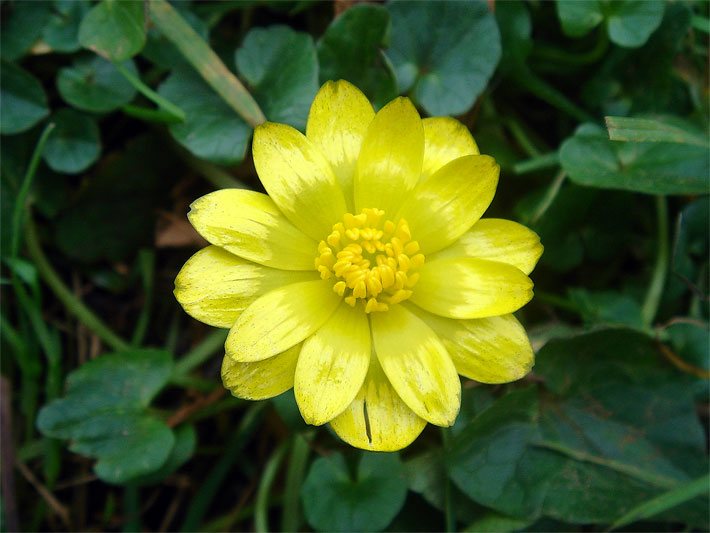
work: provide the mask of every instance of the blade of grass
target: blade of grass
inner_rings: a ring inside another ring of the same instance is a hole
[[[249,124],[253,127],[265,122],[266,118],[256,101],[237,78],[224,64],[209,46],[166,0],[149,0],[150,15],[154,24],[162,34],[176,46],[181,53],[215,91]]]
[[[624,117],[606,116],[605,121],[610,140],[615,141],[642,142],[662,142],[682,144],[687,144],[704,147],[708,147],[708,141],[707,137],[690,131],[655,120]]]
[[[307,464],[310,453],[310,448],[308,442],[304,436],[298,434],[293,437],[293,444],[289,460],[289,464],[286,476],[283,508],[281,528],[282,531],[298,531],[301,525],[300,502],[300,494],[302,485],[305,478]]]
[[[269,459],[263,471],[257,492],[255,507],[255,529],[256,533],[266,533],[269,531],[268,522],[268,517],[269,497],[270,491],[281,464],[291,443],[290,441],[285,441],[278,446]]]
[[[653,273],[645,299],[642,308],[642,315],[644,323],[647,327],[651,326],[657,313],[665,284],[669,263],[668,214],[668,210],[665,197],[661,196],[657,196],[655,200],[656,204],[657,222],[657,249],[656,260]]]
[[[219,350],[222,349],[228,334],[228,330],[218,329],[213,331],[200,343],[184,356],[181,360],[177,362],[174,368],[173,376],[184,376],[203,363]]]
[[[118,336],[80,300],[73,293],[63,282],[42,252],[37,236],[35,227],[31,220],[27,220],[25,236],[28,252],[38,270],[40,276],[64,305],[66,309],[112,348],[118,351],[128,350],[131,346]]]
[[[610,530],[617,529],[639,520],[650,518],[660,513],[673,508],[681,504],[694,498],[710,492],[710,474],[697,479],[690,481],[647,501],[631,510],[615,521],[610,528]]]

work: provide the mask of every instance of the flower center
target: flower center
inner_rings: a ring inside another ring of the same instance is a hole
[[[425,258],[417,242],[413,240],[406,220],[402,218],[396,223],[384,218],[384,211],[374,208],[366,208],[359,214],[345,213],[342,222],[336,223],[327,238],[319,243],[315,266],[324,280],[334,278],[333,290],[343,298],[353,308],[360,300],[364,304],[366,313],[389,310],[389,306],[409,299],[420,275],[414,271],[424,264]]]

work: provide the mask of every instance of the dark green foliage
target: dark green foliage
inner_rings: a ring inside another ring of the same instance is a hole
[[[0,164],[0,366],[2,370],[2,530],[51,531],[278,531],[708,531],[708,381],[710,377],[708,67],[709,8],[707,2],[647,0],[464,1],[394,0],[382,4],[333,1],[257,1],[8,0],[0,3],[0,131],[3,149]],[[398,453],[371,453],[349,448],[328,428],[305,425],[291,390],[270,401],[250,403],[223,392],[219,371],[226,331],[214,332],[184,314],[172,295],[174,277],[187,258],[204,245],[185,220],[190,201],[217,188],[261,189],[251,157],[252,132],[263,118],[305,130],[310,104],[321,83],[344,78],[360,88],[378,109],[400,94],[412,99],[423,116],[454,115],[472,131],[482,154],[494,155],[502,169],[497,195],[485,216],[517,220],[537,231],[546,250],[533,274],[536,298],[518,313],[537,354],[533,373],[516,383],[494,386],[463,380],[461,412],[452,428],[427,427],[414,444]],[[15,472],[15,489],[6,486],[7,473]]]

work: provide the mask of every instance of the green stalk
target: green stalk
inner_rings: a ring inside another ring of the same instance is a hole
[[[281,531],[298,531],[301,525],[300,510],[300,495],[301,489],[305,475],[310,449],[308,442],[304,436],[296,434],[293,439],[293,445],[289,460],[289,464],[286,476],[282,518]]]
[[[116,351],[128,350],[131,346],[118,336],[79,299],[75,295],[64,283],[52,267],[42,251],[36,233],[36,229],[31,219],[27,221],[25,236],[28,252],[40,275],[45,282],[70,313],[72,314],[89,329]]]
[[[54,123],[49,123],[43,131],[34,150],[27,170],[17,197],[13,215],[12,236],[10,254],[11,259],[17,257],[21,244],[21,240],[23,221],[23,216],[26,212],[26,208],[27,198],[46,143],[51,133],[56,126]]]
[[[445,477],[444,496],[444,507],[446,532],[449,533],[457,531],[457,523],[454,505],[452,495],[452,486],[448,476]],[[450,428],[441,428],[442,444],[444,453],[447,453],[450,447],[451,436],[450,432]]]
[[[553,167],[559,165],[559,156],[558,152],[552,152],[546,154],[535,156],[530,159],[516,163],[513,168],[514,172],[519,175],[533,172]]]
[[[177,362],[174,368],[173,376],[184,376],[200,365],[212,356],[219,350],[222,349],[228,334],[228,330],[216,329],[209,334],[204,340],[184,356],[181,360]]]
[[[255,507],[255,531],[258,533],[265,533],[269,532],[268,521],[269,493],[289,445],[291,441],[285,441],[274,450],[263,471],[257,492]]]
[[[595,122],[594,117],[569,100],[565,95],[528,69],[523,69],[515,76],[515,80],[521,87],[552,106],[581,122]]]
[[[657,196],[656,201],[657,227],[657,240],[658,238],[656,261],[652,277],[642,308],[642,315],[645,325],[650,328],[657,313],[666,279],[668,269],[669,257],[668,228],[668,213],[666,199],[662,196]]]
[[[166,0],[150,0],[149,4],[152,21],[162,34],[173,43],[187,60],[216,92],[253,128],[266,121],[264,114],[255,100],[242,84],[224,64],[210,47]]]
[[[155,252],[152,250],[141,250],[138,256],[138,264],[143,284],[144,300],[139,317],[137,321],[131,343],[134,346],[139,346],[143,343],[150,319],[150,315],[153,301],[153,294],[155,259]]]
[[[122,76],[137,90],[149,100],[156,104],[162,110],[168,113],[177,121],[184,122],[186,117],[184,111],[160,95],[142,82],[142,80],[119,62],[113,62],[113,64]]]
[[[562,169],[556,176],[545,193],[532,215],[530,219],[531,224],[534,224],[539,221],[553,203],[559,192],[563,184],[566,177],[566,172]]]

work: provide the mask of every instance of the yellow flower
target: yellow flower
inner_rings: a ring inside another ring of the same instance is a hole
[[[537,235],[513,221],[480,218],[493,199],[500,169],[490,156],[481,155],[467,128],[452,118],[421,118],[408,98],[397,98],[376,113],[364,95],[347,81],[327,82],[319,91],[311,107],[305,136],[286,124],[265,123],[254,132],[253,154],[256,170],[268,195],[246,190],[228,189],[209,194],[193,202],[188,218],[200,234],[212,244],[189,259],[175,280],[175,296],[188,314],[205,323],[229,329],[221,375],[225,385],[238,397],[256,400],[274,397],[292,387],[303,419],[314,426],[329,423],[342,440],[362,449],[386,451],[404,448],[418,436],[428,422],[441,426],[452,426],[460,408],[460,375],[485,383],[504,383],[524,376],[533,365],[533,352],[523,327],[511,314],[532,299],[532,283],[528,276],[543,251]]]

